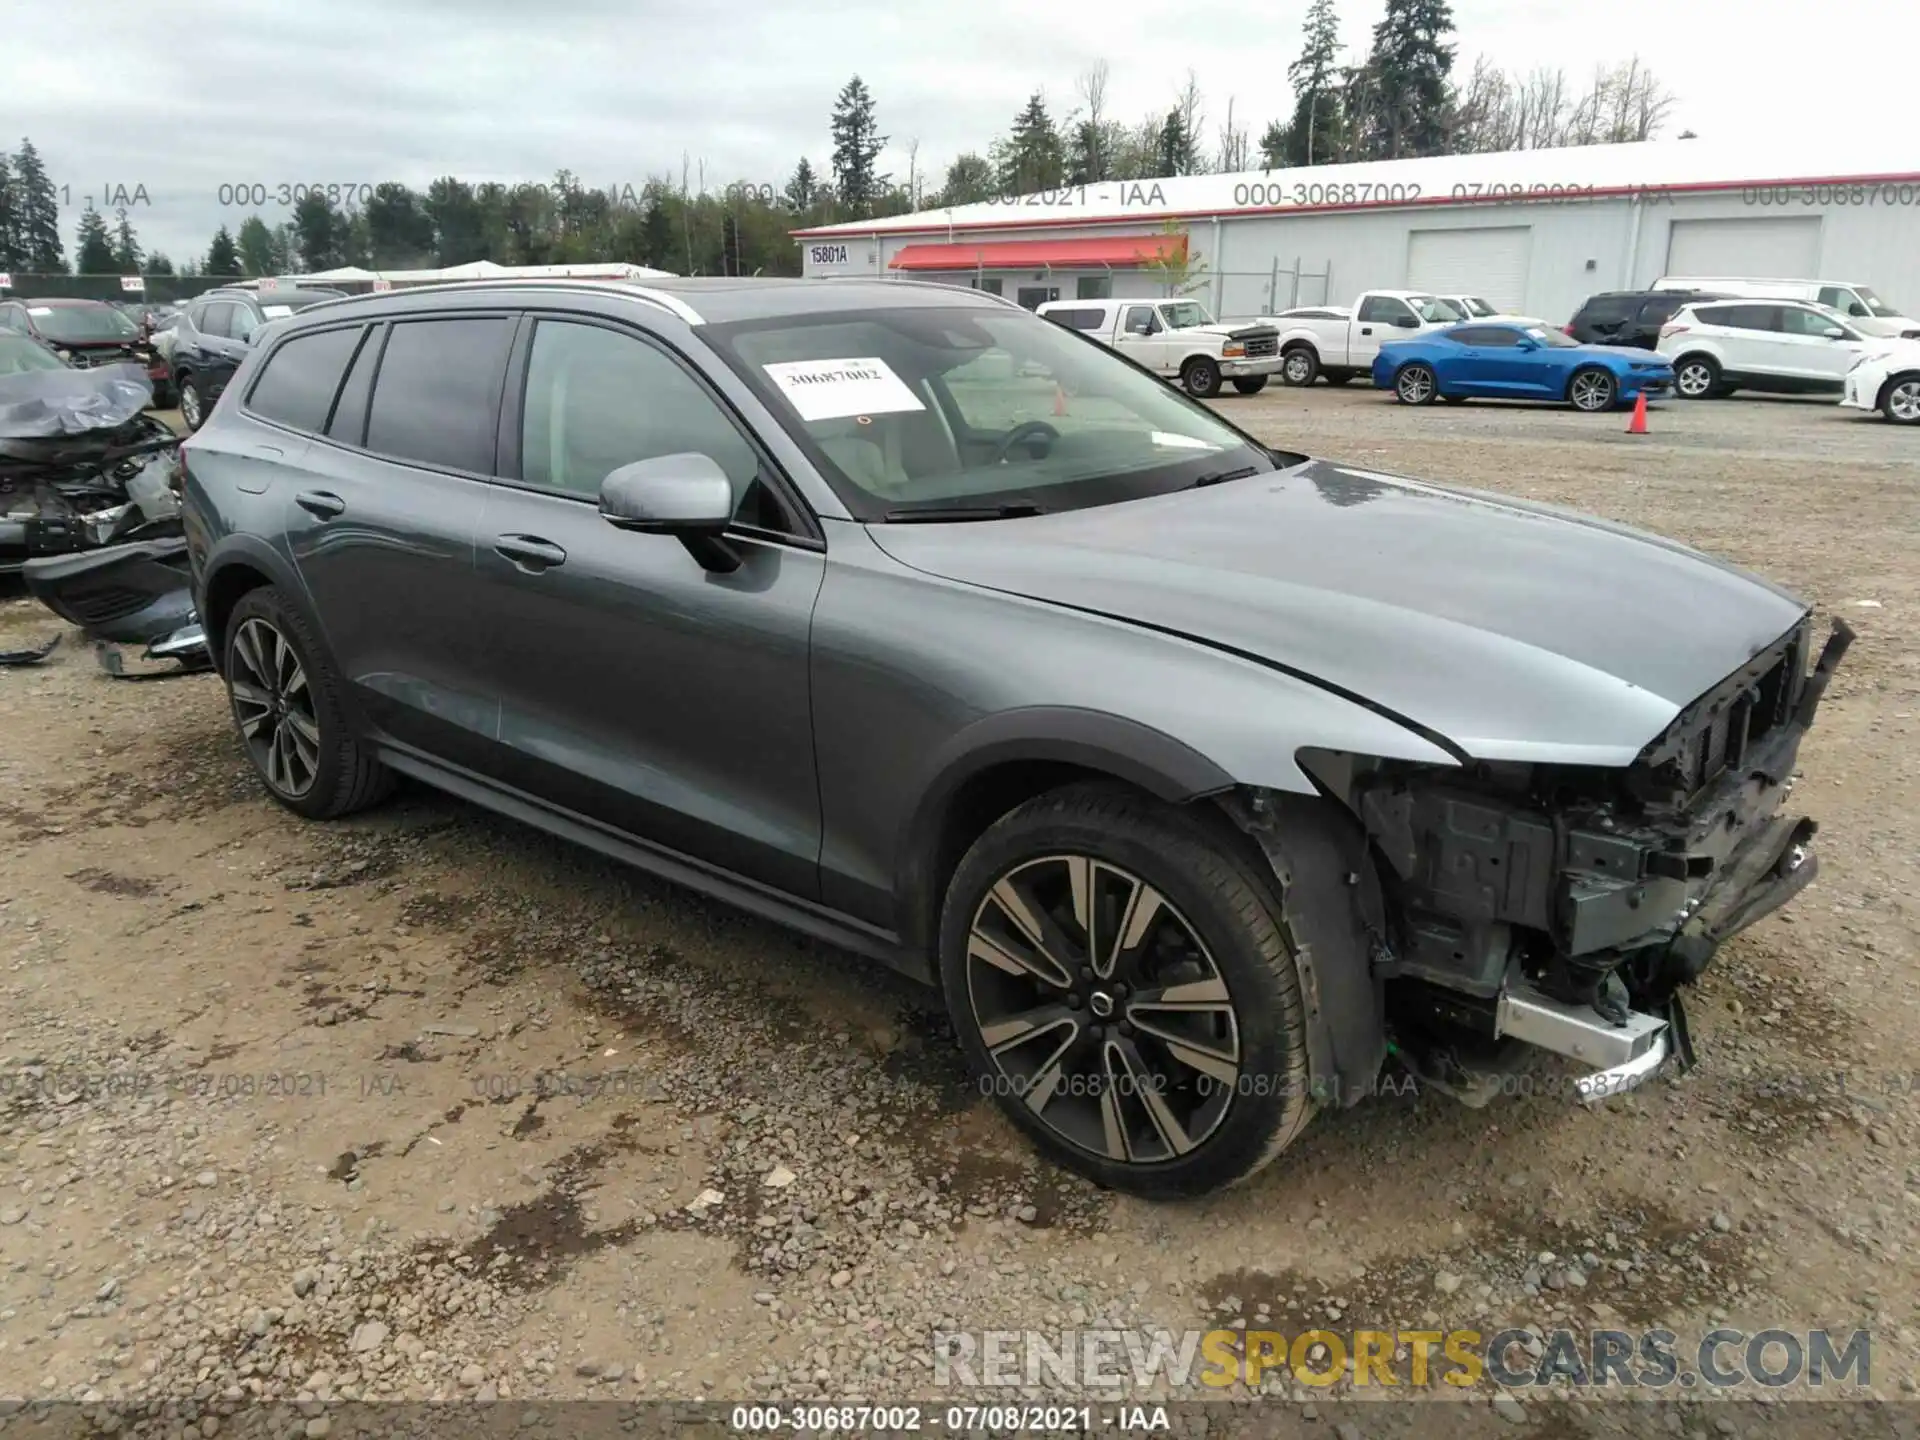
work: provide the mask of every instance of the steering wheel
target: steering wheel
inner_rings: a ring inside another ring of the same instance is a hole
[[[1007,463],[1012,449],[1022,443],[1044,438],[1051,444],[1060,438],[1060,432],[1045,421],[1032,420],[1016,425],[1000,441],[993,460],[995,464]]]

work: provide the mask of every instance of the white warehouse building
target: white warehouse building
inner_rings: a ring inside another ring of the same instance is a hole
[[[795,231],[805,275],[911,278],[977,286],[1032,307],[1047,300],[1166,295],[1170,276],[1222,318],[1269,314],[1293,305],[1346,304],[1365,288],[1400,288],[1481,296],[1503,310],[1563,323],[1594,292],[1644,287],[1664,275],[1842,280],[1868,285],[1905,314],[1920,313],[1920,156],[1905,136],[1894,133],[1789,147],[1679,140],[1102,183],[973,205]]]

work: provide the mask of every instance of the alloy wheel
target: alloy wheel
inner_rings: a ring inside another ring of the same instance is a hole
[[[1700,398],[1706,395],[1712,385],[1712,372],[1708,366],[1700,362],[1692,362],[1681,367],[1676,374],[1675,387],[1684,398]]]
[[[1396,391],[1403,402],[1410,404],[1424,404],[1432,397],[1434,386],[1434,376],[1423,366],[1410,366],[1402,371],[1396,382]]]
[[[278,793],[297,799],[313,788],[320,759],[320,731],[306,672],[292,646],[278,630],[261,618],[246,619],[234,636],[229,690],[242,737],[259,772]]]
[[[995,1070],[989,1081],[1071,1145],[1119,1163],[1146,1164],[1176,1159],[1200,1146],[1223,1121],[1241,1078],[1241,1027],[1222,971],[1193,927],[1154,885],[1118,865],[1083,854],[1057,854],[1023,862],[1001,875],[979,901],[968,935],[967,1004]]]
[[[1895,386],[1888,394],[1886,404],[1887,411],[1892,418],[1902,423],[1920,423],[1920,379],[1907,379]]]
[[[1575,376],[1571,385],[1570,398],[1575,408],[1584,411],[1595,411],[1607,408],[1613,402],[1613,384],[1609,377],[1599,371],[1587,371]]]

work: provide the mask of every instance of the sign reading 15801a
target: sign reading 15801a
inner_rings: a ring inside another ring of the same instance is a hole
[[[846,264],[849,260],[848,246],[844,244],[823,244],[810,247],[810,262],[817,265]]]

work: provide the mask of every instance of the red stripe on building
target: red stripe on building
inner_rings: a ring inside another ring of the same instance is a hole
[[[917,244],[904,247],[889,261],[889,268],[913,271],[958,271],[990,269],[1137,267],[1153,263],[1164,256],[1176,259],[1186,251],[1186,237],[1152,233],[1139,235],[976,243]]]

